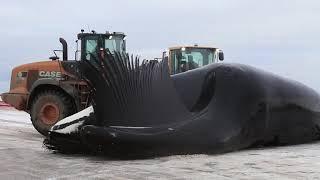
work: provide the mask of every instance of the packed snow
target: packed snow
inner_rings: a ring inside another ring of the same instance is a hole
[[[0,107],[7,106],[8,108],[9,105],[2,101],[1,95],[0,97]]]
[[[15,109],[12,107],[4,106],[0,106],[0,120],[12,122],[27,123],[31,123],[30,115],[27,113],[23,111],[19,111]],[[0,103],[2,102],[1,99],[1,95],[0,98]]]
[[[13,122],[27,123],[31,123],[31,119],[29,114],[25,112],[21,111],[18,111],[12,108],[0,108],[0,119],[3,120]]]
[[[70,116],[63,119],[56,123],[56,125],[60,125],[72,122],[73,121],[79,119],[83,117],[91,115],[89,114],[95,111],[94,110],[92,106],[89,106],[89,107],[81,111]]]
[[[43,145],[43,137],[35,130],[30,122],[30,116],[24,112],[17,111],[12,108],[8,109],[4,109],[0,108],[0,157],[1,161],[0,172],[0,179],[105,179],[213,179],[319,179],[320,175],[320,142],[295,146],[275,147],[244,150],[230,153],[214,155],[205,155],[201,154],[197,155],[171,156],[150,159],[130,160],[119,160],[106,157],[79,155],[67,155],[57,154],[46,149]]]
[[[94,112],[94,110],[92,106],[89,106],[89,107],[77,113],[63,119],[56,123],[51,129],[51,131],[52,131],[64,134],[69,134],[78,130],[78,127],[82,125],[84,121],[85,120],[77,121],[77,120],[83,117],[89,116],[90,114]],[[60,128],[59,126],[65,124],[71,124],[63,128]],[[75,121],[74,122],[74,123],[71,122]]]
[[[65,127],[66,128],[56,129],[54,130],[52,129],[50,130],[58,133],[66,134],[69,134],[73,132],[77,132],[78,131],[78,127],[82,125],[84,122],[84,120],[80,120],[82,121],[79,121],[70,125]]]

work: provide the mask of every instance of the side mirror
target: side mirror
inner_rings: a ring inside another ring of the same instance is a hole
[[[162,59],[163,59],[167,58],[168,60],[168,52],[167,51],[163,51],[162,54]]]
[[[222,61],[224,60],[224,54],[222,50],[219,50],[218,55],[219,60]]]
[[[79,56],[79,51],[80,53],[79,46],[79,40],[74,41],[76,42],[76,47],[75,56],[75,60],[81,59],[77,56]]]

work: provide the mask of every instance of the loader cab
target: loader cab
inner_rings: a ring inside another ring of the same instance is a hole
[[[81,47],[80,54],[80,60],[92,60],[92,56],[94,56],[98,57],[102,50],[108,49],[111,53],[118,52],[123,53],[121,52],[126,52],[126,47],[125,34],[120,32],[115,32],[111,33],[107,32],[104,34],[98,34],[93,31],[92,33],[82,33],[78,34],[78,43],[81,42],[80,49]],[[76,61],[78,54],[79,50],[77,50],[76,55]]]
[[[224,55],[221,49],[210,47],[200,47],[196,45],[194,46],[175,47],[169,48],[168,52],[164,52],[163,57],[168,59],[170,74],[176,74],[201,67],[212,63],[216,63],[220,61],[224,60]]]

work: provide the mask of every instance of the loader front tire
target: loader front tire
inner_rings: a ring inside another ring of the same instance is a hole
[[[73,102],[71,98],[63,92],[55,90],[44,90],[35,96],[34,100],[32,102],[30,114],[31,116],[31,120],[33,125],[38,132],[47,137],[49,129],[60,120],[75,113],[75,107]]]

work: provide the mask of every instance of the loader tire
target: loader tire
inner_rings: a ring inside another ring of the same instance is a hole
[[[60,91],[54,90],[47,90],[40,92],[34,99],[31,106],[31,120],[33,125],[38,132],[45,136],[47,136],[49,131],[52,126],[60,120],[75,113],[75,109],[76,109],[72,100],[69,96],[64,93]]]

